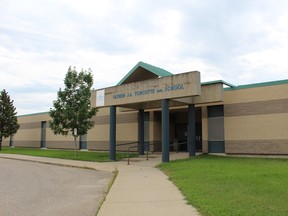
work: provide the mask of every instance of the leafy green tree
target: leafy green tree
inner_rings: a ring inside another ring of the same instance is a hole
[[[16,109],[13,104],[14,101],[10,99],[10,97],[4,88],[0,93],[0,150],[2,150],[2,142],[3,140],[11,135],[16,133],[20,126],[18,123],[17,116],[16,117],[17,114]]]
[[[93,83],[93,77],[91,69],[88,69],[88,71],[83,71],[83,69],[78,73],[75,67],[73,68],[70,66],[64,80],[65,87],[64,90],[59,89],[57,95],[57,99],[53,103],[54,107],[50,109],[49,113],[52,119],[49,123],[50,127],[54,133],[66,136],[70,133],[74,136],[75,146],[75,156],[76,154],[76,137],[87,134],[87,131],[93,127],[95,123],[90,119],[97,114],[97,109],[91,107],[90,99],[91,97],[91,90]]]

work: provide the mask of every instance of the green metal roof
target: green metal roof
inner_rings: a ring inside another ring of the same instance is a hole
[[[120,80],[117,85],[120,85],[124,83],[131,75],[132,74],[140,67],[141,67],[158,76],[158,77],[162,77],[169,76],[173,75],[173,74],[161,68],[145,63],[141,61],[136,65],[127,73],[125,77]]]
[[[231,88],[226,88],[223,90],[228,91],[233,90],[246,89],[251,88],[264,87],[268,86],[279,85],[288,84],[288,79],[286,80],[282,80],[266,82],[250,84],[245,85],[241,85]]]
[[[23,117],[32,116],[40,115],[44,114],[42,115],[47,114],[49,114],[49,112],[40,112],[36,113],[28,114],[17,115],[17,117]]]
[[[212,84],[221,83],[229,87],[224,88],[225,92],[226,91],[236,90],[245,89],[261,87],[271,86],[275,85],[279,85],[288,84],[288,79],[285,80],[272,81],[268,82],[256,83],[251,84],[239,85],[237,86],[222,80],[218,80],[214,81],[206,82],[201,83],[201,85],[208,85]]]

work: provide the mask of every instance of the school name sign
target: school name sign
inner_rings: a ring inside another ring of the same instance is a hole
[[[102,89],[96,91],[96,107],[103,107],[115,105],[121,105],[139,103],[143,103],[165,99],[181,98],[185,97],[194,96],[198,96],[201,94],[200,73],[196,71],[166,77],[162,77],[157,79],[153,79],[137,82],[130,83],[113,87]]]

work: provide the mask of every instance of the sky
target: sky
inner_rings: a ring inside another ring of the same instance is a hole
[[[224,80],[235,85],[247,84],[288,79],[288,0],[147,0],[47,0],[43,1],[35,0],[0,0],[0,90],[5,89],[13,100],[19,115],[50,111],[59,89],[64,86],[63,81],[69,66],[75,66],[78,71],[92,69],[94,78],[94,89],[102,88],[116,85],[140,60],[164,69],[175,74],[196,70],[201,72],[201,81]]]

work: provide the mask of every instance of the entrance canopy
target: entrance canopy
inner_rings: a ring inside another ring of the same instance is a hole
[[[139,62],[116,86],[92,91],[92,105],[99,108],[104,107],[116,106],[133,109],[152,109],[161,107],[161,100],[166,99],[170,99],[170,106],[181,106],[187,104],[199,104],[223,101],[223,82],[214,82],[203,84],[201,86],[200,77],[200,72],[196,71],[178,74],[174,75],[166,70],[141,62]]]
[[[223,101],[223,82],[206,83],[201,85],[200,78],[200,72],[196,71],[173,75],[169,72],[157,67],[141,62],[139,62],[116,86],[92,91],[91,105],[99,108],[104,107],[110,107],[110,160],[116,160],[116,107],[120,107],[134,109],[138,110],[138,150],[140,155],[144,155],[144,109],[150,109],[161,108],[162,142],[162,162],[169,162],[169,148],[170,142],[169,137],[170,129],[169,122],[170,115],[169,110],[169,106],[180,106],[187,105],[188,119],[188,127],[187,131],[189,156],[195,156],[196,152],[195,147],[195,104],[199,104]]]

